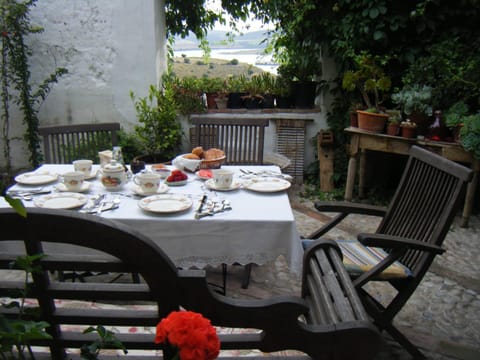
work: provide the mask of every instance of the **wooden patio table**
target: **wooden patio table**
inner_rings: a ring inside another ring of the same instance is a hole
[[[417,145],[436,153],[447,159],[462,163],[469,164],[474,172],[473,178],[467,189],[463,210],[461,226],[467,228],[469,217],[472,211],[480,169],[480,160],[474,158],[471,153],[464,150],[458,143],[435,141],[417,138],[413,139],[370,132],[353,127],[349,127],[344,130],[350,136],[348,173],[344,199],[351,202],[353,195],[353,191],[357,169],[359,176],[359,197],[363,198],[365,194],[365,172],[367,157],[367,150],[402,155],[408,155],[409,150],[412,145]]]

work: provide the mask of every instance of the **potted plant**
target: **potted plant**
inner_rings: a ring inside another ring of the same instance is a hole
[[[209,77],[204,77],[200,80],[201,88],[202,92],[206,94],[207,102],[207,109],[217,109],[216,99],[221,93],[225,92],[225,88],[224,79],[216,77],[211,78]]]
[[[291,82],[283,76],[276,76],[273,86],[273,92],[275,99],[277,109],[278,108],[290,108],[292,105],[291,92],[292,94],[291,86]]]
[[[342,82],[342,87],[349,91],[358,90],[366,106],[366,110],[357,110],[359,126],[362,129],[374,132],[383,132],[384,127],[388,116],[383,109],[381,105],[385,99],[385,93],[389,91],[391,87],[391,79],[385,73],[382,67],[378,64],[381,60],[380,57],[371,55],[366,52],[354,57],[356,70],[345,71]]]
[[[242,98],[246,95],[245,89],[245,85],[247,81],[246,75],[241,75],[239,76],[232,76],[227,79],[226,84],[226,89],[228,93],[228,100],[227,107],[233,109],[240,108],[244,107],[244,102]]]
[[[260,108],[263,104],[264,97],[263,94],[263,86],[262,79],[260,75],[253,75],[249,80],[245,82],[245,86],[246,94],[242,97],[245,103],[246,109],[255,109]]]
[[[202,96],[201,83],[199,78],[193,77],[185,77],[181,79],[177,78],[172,78],[172,84],[174,95],[174,99],[177,106],[177,110],[184,115],[188,115],[192,113],[200,113],[205,112],[205,107],[202,101]]]
[[[393,136],[397,136],[399,134],[401,119],[401,114],[400,110],[387,110],[388,116],[389,114],[387,125],[387,135]]]
[[[263,97],[262,108],[273,108],[275,105],[275,95],[274,97],[275,88],[276,76],[268,72],[264,72],[259,75],[260,85],[260,90]]]
[[[177,110],[175,101],[173,88],[171,80],[164,77],[163,88],[160,88],[153,85],[150,86],[148,96],[141,98],[137,98],[133,92],[130,92],[130,96],[134,104],[138,120],[140,124],[135,126],[134,131],[139,140],[144,155],[137,157],[133,160],[143,160],[147,162],[163,162],[171,160],[179,150],[182,134],[182,128],[180,123],[177,119]]]
[[[407,121],[403,121],[400,123],[401,135],[402,137],[409,138],[415,138],[416,136],[417,124],[409,119],[405,120]]]
[[[476,159],[480,159],[480,111],[474,114],[470,113],[469,108],[464,102],[458,102],[448,109],[445,115],[446,123],[447,127],[452,128],[456,139],[466,151],[470,151]]]
[[[468,116],[469,110],[469,106],[462,101],[459,101],[453,105],[446,111],[445,116],[445,123],[448,128],[451,129],[454,135],[454,140],[459,142],[460,138],[460,130],[463,126],[463,122],[464,118]]]
[[[296,41],[289,42],[287,46],[282,47],[280,52],[277,48],[277,60],[280,64],[277,70],[279,75],[291,81],[293,102],[294,108],[313,108],[315,105],[315,100],[319,87],[316,80],[321,74],[322,65],[320,55],[321,51],[318,45]]]
[[[433,113],[431,102],[432,94],[432,87],[425,85],[414,84],[412,85],[406,85],[400,90],[392,95],[391,98],[394,103],[400,106],[404,114],[417,124],[418,128],[417,129],[419,135],[426,135],[430,121],[429,120]]]

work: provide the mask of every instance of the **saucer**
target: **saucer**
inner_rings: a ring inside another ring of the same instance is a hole
[[[161,194],[166,193],[169,189],[168,185],[161,183],[158,188],[156,192],[150,192],[146,193],[142,190],[140,186],[134,185],[132,188],[133,192],[138,195],[141,196],[148,196],[157,194]]]
[[[179,181],[171,182],[165,180],[164,184],[168,185],[169,186],[182,186],[187,184],[188,180],[187,178],[187,180],[183,180]]]
[[[89,175],[85,175],[85,180],[87,180],[95,178],[98,174],[98,170],[96,170],[92,171]]]
[[[232,191],[238,189],[242,185],[240,182],[234,181],[233,182],[230,187],[226,188],[219,188],[215,185],[214,180],[215,179],[210,179],[205,182],[205,185],[209,188],[213,190],[220,191]]]
[[[61,183],[60,183],[56,185],[56,189],[61,192],[73,192],[77,193],[80,192],[84,192],[88,190],[90,186],[91,183],[89,182],[83,182],[81,189],[76,191],[72,190],[67,188],[65,184]]]

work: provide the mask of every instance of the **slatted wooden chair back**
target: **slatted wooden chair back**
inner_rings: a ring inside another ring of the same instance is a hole
[[[463,166],[435,155],[428,151],[418,147],[413,147],[409,159],[396,192],[376,233],[391,235],[420,241],[434,245],[441,246],[453,221],[459,200],[467,182],[471,175],[471,171]],[[414,277],[421,276],[426,272],[435,255],[435,254],[417,250],[408,250],[400,259],[401,263],[407,266],[413,273]]]
[[[225,118],[204,117],[191,117],[192,124],[194,125],[192,137],[192,147],[201,146],[205,149],[212,148],[212,147],[222,149],[226,155],[226,164],[238,165],[255,164],[263,164],[265,129],[269,123],[268,119]]]
[[[98,155],[99,151],[110,149],[118,144],[118,138],[117,133],[120,129],[120,123],[96,123],[94,124],[81,124],[43,127],[39,127],[39,133],[43,138],[44,157],[46,163],[70,163],[77,159],[89,159],[97,163],[99,162]]]

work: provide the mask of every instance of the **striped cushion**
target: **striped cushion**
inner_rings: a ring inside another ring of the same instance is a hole
[[[343,262],[347,270],[351,275],[358,276],[369,270],[388,255],[385,251],[379,248],[367,247],[363,245],[357,240],[336,240],[342,251],[344,257]],[[396,261],[377,276],[380,279],[384,279],[405,278],[412,275],[410,270],[400,262]]]
[[[343,263],[349,274],[355,277],[357,277],[370,270],[374,266],[388,255],[384,250],[377,248],[366,247],[356,240],[336,240],[342,251],[343,257]],[[399,262],[397,260],[378,276],[378,279],[384,279],[405,278],[411,276],[412,274],[410,270]],[[303,247],[305,249],[315,240],[306,239],[301,242]]]

